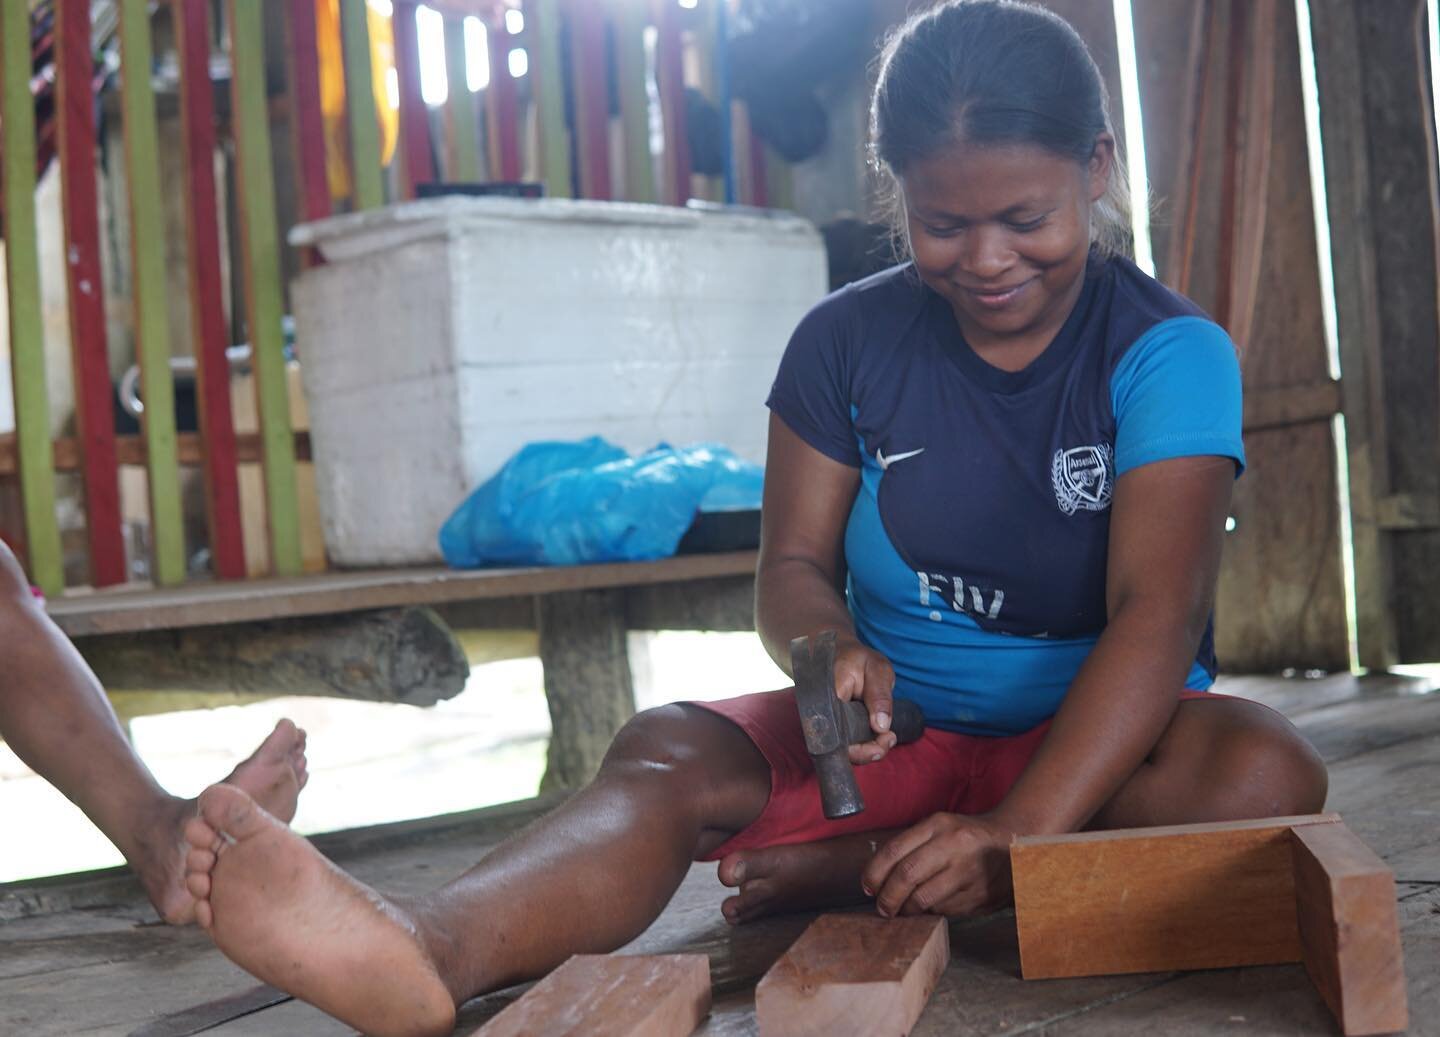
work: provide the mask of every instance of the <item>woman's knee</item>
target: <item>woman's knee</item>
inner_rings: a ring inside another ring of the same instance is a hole
[[[1222,810],[1233,817],[1283,816],[1314,813],[1323,809],[1328,789],[1328,773],[1318,753],[1287,719],[1265,706],[1242,700],[1231,700],[1223,703],[1201,704],[1200,709],[1214,709],[1219,704],[1225,713],[1213,718],[1207,750],[1209,778],[1216,796],[1223,801]]]

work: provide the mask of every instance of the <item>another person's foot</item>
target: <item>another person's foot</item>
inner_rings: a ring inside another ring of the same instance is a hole
[[[720,863],[718,873],[721,883],[739,891],[723,901],[721,909],[725,919],[733,924],[743,924],[774,914],[863,903],[868,900],[861,888],[861,874],[878,846],[875,840],[865,835],[851,835],[825,841],[743,850],[728,854]]]
[[[195,898],[197,919],[227,956],[262,980],[311,1003],[371,1037],[425,1037],[452,1033],[456,1004],[423,944],[414,920],[391,901],[345,874],[238,788],[216,784],[200,795],[199,814],[188,823],[187,889]]]
[[[185,855],[189,848],[184,836],[184,825],[195,813],[195,800],[168,799],[159,805],[147,821],[128,833],[133,841],[121,848],[135,869],[151,902],[167,923],[186,924],[194,921],[194,900],[185,886]],[[237,766],[222,782],[243,790],[270,814],[288,823],[295,815],[299,794],[308,780],[305,732],[288,719],[282,719],[249,758]]]

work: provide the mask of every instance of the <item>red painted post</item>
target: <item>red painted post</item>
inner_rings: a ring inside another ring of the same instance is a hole
[[[491,175],[503,181],[513,182],[520,180],[523,174],[519,134],[518,99],[515,80],[508,69],[512,38],[504,24],[503,17],[488,24],[487,41],[490,63],[490,81],[485,93],[489,126],[489,153],[497,158],[491,162]]]
[[[748,143],[751,195],[748,204],[762,209],[769,206],[767,176],[766,146],[763,141],[752,129],[748,135]]]
[[[677,6],[672,0],[659,0],[660,10],[657,23],[657,76],[665,127],[665,144],[672,181],[672,199],[674,204],[684,206],[689,199],[691,192],[691,163],[686,124],[683,50],[684,46]]]
[[[609,201],[612,197],[609,150],[609,90],[606,54],[606,12],[593,0],[579,0],[570,4],[576,136],[580,151],[581,194],[584,198]]]
[[[209,71],[210,41],[207,0],[171,0],[180,61],[180,90],[190,267],[189,272],[192,333],[198,371],[199,419],[204,451],[204,468],[212,553],[216,575],[223,579],[244,579],[246,574],[235,436],[226,350],[228,337],[222,294],[221,258],[214,162],[217,143],[212,88]]]
[[[422,94],[419,45],[416,17],[417,4],[408,0],[398,0],[394,5],[393,24],[399,99],[399,120],[402,184],[403,196],[412,199],[416,197],[418,185],[437,180],[432,156],[429,114]]]
[[[77,424],[81,446],[92,578],[97,587],[125,582],[127,576],[120,506],[112,385],[110,379],[98,219],[94,70],[91,42],[90,0],[60,0],[55,9],[57,91],[62,192]]]
[[[326,166],[325,135],[321,105],[315,0],[290,0],[288,7],[287,59],[290,75],[291,124],[302,221],[326,219],[333,211]],[[314,256],[306,256],[306,264],[314,262]]]

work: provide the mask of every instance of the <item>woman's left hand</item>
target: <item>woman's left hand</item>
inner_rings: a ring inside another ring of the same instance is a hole
[[[991,815],[967,816],[940,812],[900,833],[879,849],[863,873],[865,893],[875,896],[878,912],[887,917],[933,913],[951,916],[970,915],[1003,907],[1013,899],[1009,847],[1014,832],[1004,821]]]

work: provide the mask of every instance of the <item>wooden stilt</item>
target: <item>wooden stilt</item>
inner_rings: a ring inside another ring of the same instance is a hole
[[[415,198],[419,184],[432,182],[436,179],[431,150],[431,137],[428,110],[422,95],[418,33],[416,19],[416,4],[410,0],[399,0],[394,7],[394,36],[399,98],[401,173],[402,190],[406,198]]]

